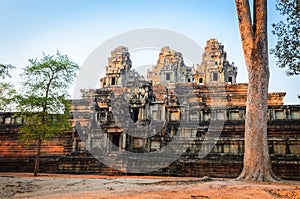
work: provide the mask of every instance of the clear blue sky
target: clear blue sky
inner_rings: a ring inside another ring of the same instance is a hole
[[[20,68],[28,64],[27,60],[31,58],[40,58],[43,52],[53,55],[57,49],[63,54],[67,54],[70,58],[81,65],[92,51],[103,42],[120,33],[141,28],[158,28],[172,30],[185,35],[204,47],[207,40],[211,38],[216,38],[225,45],[229,61],[234,62],[238,69],[238,82],[247,82],[247,75],[241,45],[234,0],[153,0],[149,1],[133,0],[126,1],[116,0],[112,1],[80,0],[0,0],[1,4],[0,21],[1,26],[0,37],[0,63],[10,63]],[[288,93],[285,99],[286,104],[300,103],[296,96],[300,93],[300,77],[286,77],[284,69],[280,69],[276,66],[274,57],[270,54],[270,68],[271,72],[270,87],[270,92],[284,91]],[[276,22],[282,17],[275,11],[274,1],[269,1],[269,24]],[[269,32],[269,47],[275,46],[275,38],[271,33],[271,26]],[[17,77],[20,70],[15,70],[13,74],[15,83],[20,81]],[[155,63],[157,58],[146,62]],[[133,59],[133,66],[136,60]]]

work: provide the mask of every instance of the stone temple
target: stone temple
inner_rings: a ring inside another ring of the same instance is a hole
[[[71,121],[75,130],[63,134],[53,140],[44,143],[42,156],[41,169],[46,172],[69,173],[95,173],[115,175],[120,174],[134,174],[188,176],[236,177],[242,170],[244,146],[244,124],[246,108],[247,90],[247,83],[237,83],[236,79],[238,70],[234,63],[229,61],[223,45],[217,39],[209,39],[206,44],[201,63],[195,63],[195,67],[187,66],[184,62],[183,55],[167,46],[162,48],[158,56],[157,64],[147,71],[147,79],[132,69],[132,64],[128,48],[120,46],[112,51],[107,63],[105,77],[100,79],[100,88],[82,90],[82,100],[72,100]],[[284,92],[277,92],[268,94],[268,134],[269,150],[272,161],[273,170],[280,177],[290,179],[300,179],[300,105],[283,105]],[[17,131],[22,122],[9,113],[0,115],[1,138],[0,149],[0,171],[30,171],[34,162],[35,142],[27,149],[18,142]]]

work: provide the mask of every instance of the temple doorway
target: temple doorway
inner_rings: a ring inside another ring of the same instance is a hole
[[[119,151],[120,147],[120,140],[121,134],[111,134],[111,143],[112,141],[111,150],[114,151]]]

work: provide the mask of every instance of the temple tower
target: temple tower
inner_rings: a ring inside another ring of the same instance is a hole
[[[192,68],[193,67],[186,66],[184,63],[182,54],[173,50],[172,50],[167,46],[162,48],[156,65],[152,67],[152,71],[148,69],[147,77],[148,81],[151,81],[154,85],[156,84],[160,84],[169,85],[177,83],[184,83],[191,82],[193,81]]]
[[[101,87],[106,87],[123,86],[124,84],[124,77],[126,73],[126,72],[130,70],[132,66],[132,63],[130,59],[130,55],[127,47],[119,46],[111,52],[111,56],[108,60],[108,66],[106,66],[106,75],[105,77],[100,79],[100,83]]]
[[[234,62],[230,64],[228,60],[227,59],[227,54],[224,50],[224,45],[220,44],[217,39],[211,39],[209,40],[208,40],[206,45],[205,50],[202,56],[202,62],[199,66],[198,64],[194,74],[194,81],[199,84],[218,83],[224,83],[222,82],[231,83],[236,83],[237,69],[238,68],[234,66]]]

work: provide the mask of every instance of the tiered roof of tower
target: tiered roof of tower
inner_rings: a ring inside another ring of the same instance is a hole
[[[168,86],[166,87],[173,86],[177,83],[184,83],[193,82],[197,84],[226,83],[236,83],[237,69],[234,65],[234,63],[230,63],[227,59],[227,54],[224,50],[224,46],[215,39],[209,39],[207,42],[202,58],[202,63],[195,68],[194,67],[186,66],[183,59],[183,55],[179,52],[170,49],[170,47],[166,46],[162,48],[158,58],[157,64],[152,67],[152,69],[147,71],[147,78],[153,85],[162,84]],[[127,87],[130,85],[134,85],[135,80],[139,80],[144,81],[143,77],[132,70],[132,63],[130,59],[130,55],[127,47],[119,46],[111,52],[111,56],[108,60],[108,65],[106,68],[106,77],[101,79],[101,87],[113,87],[117,86],[122,87]]]
[[[138,73],[132,70],[131,71],[132,65],[132,63],[130,59],[130,55],[127,47],[119,46],[111,52],[111,56],[108,60],[108,66],[106,66],[106,75],[105,77],[100,79],[101,87],[124,87],[128,86],[135,87],[140,85],[136,85],[134,84],[138,82],[142,83],[144,81],[144,77],[139,75]]]
[[[185,65],[184,62],[182,54],[179,52],[174,51],[176,50],[172,50],[167,46],[162,48],[156,65],[152,67],[152,70],[148,70],[147,77],[148,81],[150,81],[154,84],[170,84],[178,82],[191,82],[192,80],[192,68]]]
[[[108,58],[108,68],[112,68],[121,70],[126,69],[126,70],[130,70],[132,66],[132,63],[130,59],[130,55],[127,47],[120,46],[118,47],[112,51],[111,52],[111,56],[112,57]]]
[[[227,54],[224,49],[224,45],[220,44],[217,39],[211,39],[209,40],[208,40],[206,45],[205,50],[202,56],[202,62],[200,66],[199,64],[195,72],[195,82],[200,84],[215,83],[225,82],[230,83],[236,83],[237,69],[237,67],[234,67],[234,63],[229,64],[231,63],[227,60]]]

